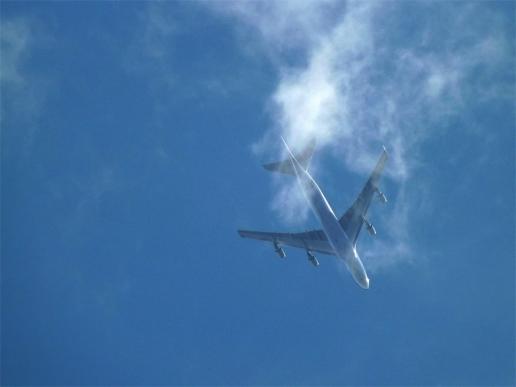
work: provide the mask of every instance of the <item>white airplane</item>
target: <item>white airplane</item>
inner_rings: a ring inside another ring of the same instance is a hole
[[[298,233],[283,233],[237,230],[241,237],[272,242],[276,253],[282,258],[287,257],[282,246],[291,246],[305,249],[309,260],[315,267],[320,265],[313,252],[317,252],[336,256],[344,261],[347,268],[358,285],[365,289],[369,288],[370,282],[363,264],[356,250],[357,238],[364,223],[370,235],[377,235],[374,227],[365,217],[373,196],[377,196],[381,202],[387,203],[386,196],[378,189],[378,184],[387,156],[385,146],[376,166],[361,192],[353,204],[339,220],[317,184],[308,172],[308,166],[314,150],[314,142],[297,157],[293,155],[284,139],[282,139],[287,150],[289,159],[284,161],[264,165],[265,169],[296,176],[299,184],[314,213],[322,225],[322,230],[315,230]]]

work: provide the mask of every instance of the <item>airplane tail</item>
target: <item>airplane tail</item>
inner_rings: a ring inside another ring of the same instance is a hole
[[[276,162],[265,164],[262,166],[267,170],[273,172],[277,172],[296,176],[295,175],[295,171],[292,164],[290,157],[288,159]],[[305,148],[302,152],[294,156],[300,165],[306,170],[307,170],[314,152],[316,143],[314,138]]]

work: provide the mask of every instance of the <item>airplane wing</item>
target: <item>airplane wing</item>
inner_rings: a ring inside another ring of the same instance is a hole
[[[372,199],[375,194],[379,194],[381,199],[386,203],[386,197],[378,190],[378,183],[386,161],[387,159],[387,153],[384,147],[383,151],[376,166],[362,190],[361,192],[353,204],[339,220],[341,225],[350,239],[355,243],[357,239],[365,219],[366,214]]]
[[[288,246],[300,248],[313,252],[316,252],[331,255],[335,255],[333,250],[327,239],[326,234],[321,230],[315,230],[297,233],[284,233],[266,232],[242,230],[238,230],[238,232],[241,237],[248,238],[276,243],[279,246]]]

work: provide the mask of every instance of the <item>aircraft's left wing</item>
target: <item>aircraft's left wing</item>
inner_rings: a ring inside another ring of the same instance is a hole
[[[335,255],[333,250],[327,239],[326,234],[321,230],[316,230],[298,233],[284,233],[266,232],[242,230],[238,230],[239,235],[242,237],[271,242],[277,246],[288,246],[300,248],[310,251],[315,252],[332,255]]]
[[[358,197],[353,204],[339,220],[341,225],[350,239],[355,243],[362,227],[363,222],[375,232],[374,228],[365,218],[368,209],[372,200],[373,196],[378,195],[382,201],[386,202],[387,200],[384,194],[379,191],[378,184],[388,156],[385,147],[375,167],[369,178]]]

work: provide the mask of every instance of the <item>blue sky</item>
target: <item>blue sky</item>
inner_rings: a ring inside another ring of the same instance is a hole
[[[5,2],[0,3],[1,31],[1,382],[6,385],[167,384],[500,385],[515,384],[515,40],[515,2],[127,2]],[[371,290],[362,291],[334,258],[320,257],[321,267],[313,269],[303,252],[287,249],[288,259],[278,260],[271,246],[239,238],[235,229],[304,230],[318,226],[289,177],[266,174],[259,163],[281,158],[280,134],[299,149],[314,135],[319,145],[311,170],[338,214],[344,212],[360,189],[384,144],[391,154],[382,185],[390,204],[373,206],[370,216],[379,234],[376,240],[361,234],[358,248],[371,277]]]

